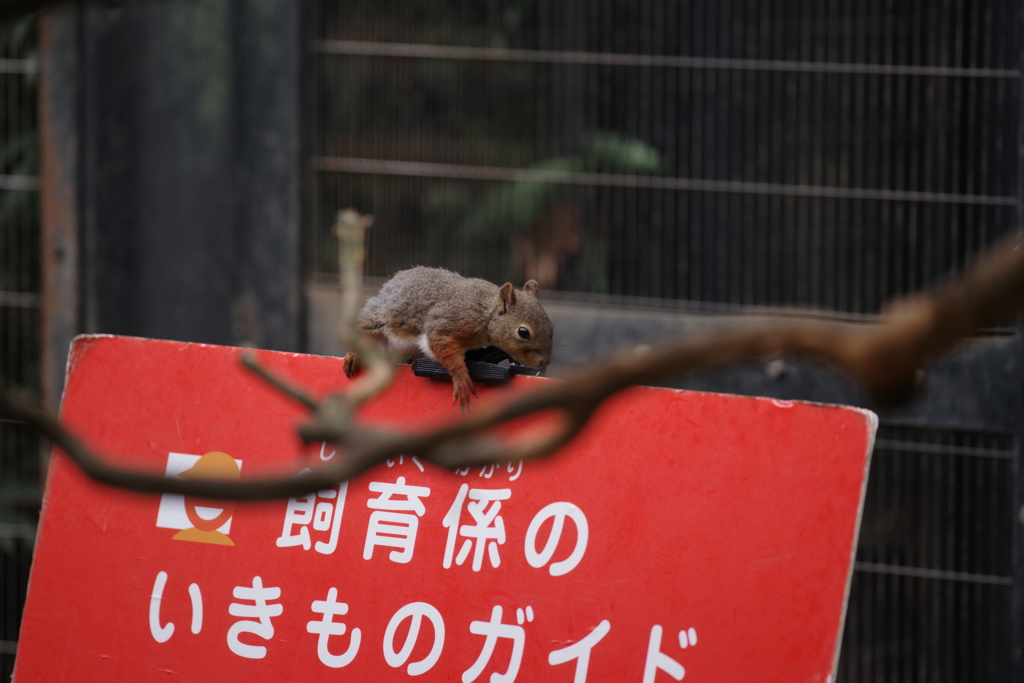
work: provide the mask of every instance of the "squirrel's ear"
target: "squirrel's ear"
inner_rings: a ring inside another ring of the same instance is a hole
[[[539,298],[539,284],[534,280],[530,280],[525,283],[522,291],[527,294],[535,298]]]
[[[500,288],[499,295],[500,300],[504,303],[504,312],[507,312],[509,305],[514,306],[516,303],[516,296],[514,288],[512,284],[507,282]]]

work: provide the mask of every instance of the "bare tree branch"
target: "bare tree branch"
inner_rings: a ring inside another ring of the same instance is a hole
[[[91,477],[108,484],[145,492],[171,492],[219,499],[250,500],[296,496],[337,484],[397,454],[414,455],[446,467],[497,463],[549,455],[576,437],[604,399],[629,386],[650,383],[692,371],[747,360],[793,354],[823,360],[845,371],[881,403],[890,404],[908,399],[915,392],[918,369],[976,332],[1007,322],[1024,306],[1024,252],[1020,235],[1011,236],[977,260],[958,281],[892,303],[875,324],[855,325],[801,319],[768,325],[743,325],[727,331],[616,353],[607,359],[573,370],[564,381],[554,381],[501,405],[477,408],[471,415],[434,430],[406,433],[366,428],[355,420],[354,409],[390,382],[391,363],[378,356],[368,363],[368,372],[341,391],[319,402],[261,367],[252,356],[244,363],[267,381],[312,411],[311,420],[298,429],[305,441],[334,441],[345,454],[312,472],[295,477],[283,476],[235,482],[169,479],[155,473],[124,470],[96,458],[50,416],[4,395],[0,403],[0,416],[20,420],[64,449]],[[506,443],[488,432],[512,420],[546,411],[555,411],[554,425],[541,435]],[[354,321],[358,300],[350,297],[355,281],[346,280],[345,320]],[[343,276],[355,261],[351,253],[343,259]],[[370,346],[353,337],[352,344],[372,355]],[[361,224],[355,217],[339,215],[339,223]]]

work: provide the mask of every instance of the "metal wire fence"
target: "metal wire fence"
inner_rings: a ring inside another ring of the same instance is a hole
[[[1013,524],[1015,439],[1006,434],[887,425],[880,429],[874,452],[845,631],[839,680],[868,681],[905,680],[951,681],[964,680],[1012,680]]]
[[[367,274],[383,277],[416,264],[442,266],[495,281],[537,279],[544,288],[573,293],[573,300],[672,302],[711,312],[750,306],[807,308],[856,318],[949,274],[1018,223],[1021,3],[1008,0],[885,0],[525,0],[323,1],[314,48],[318,56],[313,166],[316,173],[309,252],[313,279],[336,272],[329,226],[338,207],[354,206],[377,217],[368,237]],[[1014,663],[1014,436],[980,431],[883,425],[871,475],[840,666],[840,681],[1011,680]]]
[[[682,2],[451,2],[428,3],[325,3],[321,37],[317,167],[321,172],[323,214],[313,262],[318,272],[331,272],[327,208],[351,203],[379,217],[370,245],[369,273],[384,276],[410,264],[428,262],[495,279],[537,277],[543,286],[579,292],[694,300],[709,303],[809,307],[868,314],[893,295],[913,291],[948,272],[1011,227],[1016,214],[1017,136],[1019,101],[1017,4],[1010,2]]]

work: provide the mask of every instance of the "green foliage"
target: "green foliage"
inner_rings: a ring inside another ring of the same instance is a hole
[[[656,171],[661,165],[660,153],[644,142],[608,131],[598,131],[584,137],[582,154],[547,158],[529,166],[528,170],[550,174],[551,178],[544,180],[516,180],[504,183],[468,207],[459,230],[461,236],[469,240],[479,240],[498,235],[507,235],[524,228],[537,219],[552,202],[565,194],[567,187],[558,177],[576,173],[606,170],[622,173],[644,173]],[[428,203],[436,201],[428,197]]]
[[[598,163],[605,163],[623,172],[644,173],[657,171],[661,166],[661,156],[655,149],[641,140],[624,137],[613,132],[603,131],[598,131],[588,136],[584,143],[589,158]]]
[[[587,160],[583,157],[553,157],[531,165],[528,170],[552,174],[552,180],[518,180],[504,183],[470,207],[467,216],[461,225],[460,231],[463,236],[473,240],[496,234],[508,234],[529,224],[557,197],[564,191],[564,186],[556,180],[560,177],[586,170]]]

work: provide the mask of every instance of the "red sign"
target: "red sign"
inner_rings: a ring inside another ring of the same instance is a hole
[[[347,483],[300,499],[214,508],[186,497],[130,494],[92,483],[60,452],[52,461],[16,664],[16,681],[302,681],[623,682],[828,681],[834,672],[875,417],[850,408],[636,387],[607,402],[581,437],[556,458],[450,472],[403,455]],[[115,337],[84,337],[73,345],[62,417],[88,444],[124,465],[153,468],[172,476],[249,476],[283,468],[293,471],[342,455],[329,444],[303,445],[294,434],[304,410],[240,367],[236,348]],[[363,410],[366,422],[420,430],[457,417],[449,383],[417,378],[404,367],[391,387]],[[341,359],[266,352],[259,357],[272,370],[323,394],[346,383]],[[498,399],[510,389],[480,387],[481,401]],[[546,380],[520,377],[510,391],[526,390]]]

